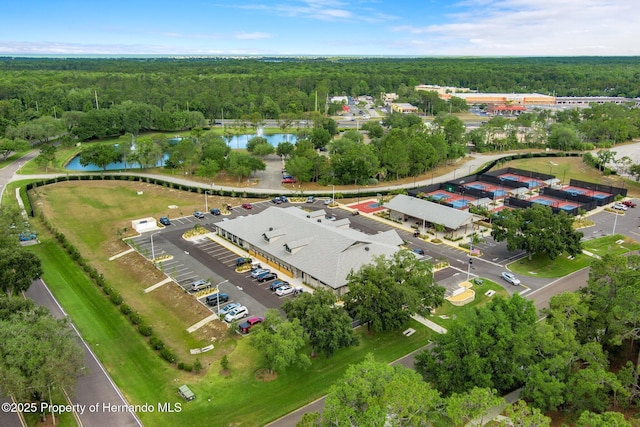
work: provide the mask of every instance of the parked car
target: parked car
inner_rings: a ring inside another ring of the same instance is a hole
[[[161,224],[166,226],[171,225],[171,222],[169,218],[164,216],[159,218],[159,221]]]
[[[245,264],[252,263],[253,260],[251,258],[245,257],[240,257],[236,259],[236,267],[239,267]]]
[[[628,207],[634,208],[638,205],[635,202],[628,200],[624,201],[623,200],[622,204]]]
[[[256,278],[260,275],[262,274],[269,273],[270,271],[269,269],[259,268],[251,272],[251,277],[255,279]]]
[[[331,198],[329,198],[324,201],[324,205],[329,205],[333,203],[333,199]]]
[[[511,284],[515,286],[521,285],[521,281],[513,274],[509,272],[502,272],[501,274],[502,278]]]
[[[35,240],[37,239],[37,235],[35,233],[29,232],[24,232],[19,234],[19,241],[24,242],[28,241]]]
[[[306,200],[306,203],[314,203],[315,201],[315,197],[313,196],[308,196]]]
[[[277,274],[272,272],[271,273],[267,273],[264,275],[260,276],[257,278],[258,282],[264,282],[269,281],[275,279],[277,279]]]
[[[215,294],[208,295],[205,300],[206,304],[212,306],[216,306],[220,303],[226,302],[229,300],[229,296],[225,293],[219,293],[221,294],[213,293]]]
[[[204,279],[200,279],[192,283],[190,287],[190,291],[192,292],[196,292],[205,289],[211,288],[212,285],[210,281]]]
[[[416,248],[411,251],[419,255],[425,255],[425,253],[423,249],[419,248]]]
[[[256,274],[254,278],[260,282],[262,281],[263,277],[273,274],[275,274],[270,271],[271,270],[265,269],[266,271]]]
[[[272,198],[272,203],[277,204],[281,204],[282,202],[281,198],[279,196]]]
[[[221,215],[221,212],[219,208],[212,208],[211,210],[210,208],[210,213],[217,216],[217,215]]]
[[[613,208],[613,209],[625,211],[627,210],[627,206],[621,203],[616,203],[612,206]]]
[[[244,203],[243,205],[242,203],[242,208],[247,209],[251,209],[254,207],[249,203]]]
[[[239,306],[231,310],[224,318],[224,319],[227,323],[231,323],[232,321],[240,319],[245,317],[248,315],[248,311],[247,307],[243,306]]]
[[[269,287],[269,288],[272,292],[276,291],[279,287],[289,285],[289,283],[281,280],[276,280],[270,284]]]
[[[203,213],[199,211],[196,211],[193,213],[194,217],[195,217],[199,219],[205,218],[205,217],[204,213]]]
[[[282,195],[280,196],[279,196],[282,203],[284,203],[288,202],[288,198],[286,196]]]
[[[245,334],[249,333],[250,329],[257,324],[258,324],[264,321],[264,317],[254,317],[256,316],[248,318],[245,322],[244,322],[240,324],[238,328],[240,332]]]
[[[286,177],[288,178],[283,178],[281,182],[284,184],[289,183],[296,183],[296,179],[292,177]]]
[[[226,316],[226,314],[227,314],[234,309],[241,306],[241,304],[237,302],[232,302],[234,303],[230,303],[221,308],[219,313],[221,317]]]
[[[279,296],[283,296],[288,295],[294,292],[294,288],[288,285],[285,285],[280,287],[276,290],[276,294]]]

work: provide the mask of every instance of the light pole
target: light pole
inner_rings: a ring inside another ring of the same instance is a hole
[[[335,185],[332,185],[332,203],[335,203]]]
[[[153,237],[155,235],[160,233],[160,231],[157,232],[152,234],[150,238],[151,242],[151,261],[154,262],[155,258],[154,246]]]
[[[612,235],[615,235],[615,229],[616,229],[618,213],[616,212],[613,214],[615,215],[613,229],[612,231]]]
[[[219,286],[229,281],[230,280],[225,280],[221,282],[220,281],[217,285],[216,283],[216,288],[217,306],[217,311],[218,319],[220,316],[220,306],[219,302],[220,302],[219,298],[220,298]]]
[[[206,190],[204,191],[205,203],[205,212],[208,212],[208,191]]]

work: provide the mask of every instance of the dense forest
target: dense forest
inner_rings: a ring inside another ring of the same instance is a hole
[[[378,95],[382,92],[396,92],[403,98],[411,98],[414,86],[420,84],[432,84],[465,87],[486,92],[536,92],[561,96],[595,96],[600,95],[634,97],[640,96],[640,57],[526,58],[216,58],[198,58],[76,59],[0,58],[0,102],[12,101],[11,106],[0,106],[2,120],[13,120],[7,109],[27,120],[44,114],[53,116],[64,111],[88,111],[95,108],[106,108],[127,101],[155,106],[166,112],[181,111],[199,111],[208,119],[224,117],[231,119],[258,112],[265,118],[277,118],[281,113],[298,114],[315,110],[329,95]]]

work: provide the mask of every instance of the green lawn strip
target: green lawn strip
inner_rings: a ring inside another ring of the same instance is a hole
[[[447,301],[440,307],[435,310],[435,314],[429,316],[429,321],[430,320],[445,328],[449,327],[454,319],[475,308],[483,306],[487,304],[494,298],[499,295],[508,298],[509,294],[502,286],[490,280],[482,278],[483,283],[480,285],[474,284],[472,288],[475,292],[475,300],[463,306],[456,306]],[[485,293],[490,290],[495,291],[495,294],[491,297],[486,296]],[[443,318],[440,316],[445,316],[448,318]]]
[[[365,325],[357,330],[361,339],[359,347],[340,350],[329,359],[321,356],[312,359],[312,366],[305,370],[293,367],[278,375],[276,380],[268,382],[257,381],[254,375],[256,368],[262,366],[262,359],[249,345],[250,336],[243,338],[233,353],[229,355],[231,375],[225,377],[218,375],[219,365],[213,365],[205,380],[193,387],[199,398],[188,404],[188,410],[197,414],[196,420],[205,419],[211,425],[230,425],[259,426],[286,414],[326,394],[330,386],[342,376],[349,365],[362,361],[367,353],[372,353],[378,361],[391,362],[427,344],[432,332],[424,326],[412,320],[409,326],[417,331],[411,337],[405,337],[401,331],[371,335],[367,333]]]
[[[531,260],[524,258],[508,265],[509,269],[518,275],[536,277],[551,278],[562,277],[581,269],[590,265],[594,258],[583,253],[571,260],[567,255],[563,254],[554,260],[549,259],[546,254],[542,254],[534,255]],[[636,241],[622,235],[617,234],[612,236],[606,236],[586,241],[583,245],[583,249],[595,255],[601,256],[605,254],[622,254],[634,250],[640,249],[640,244]],[[618,240],[623,240],[623,244],[616,244]]]
[[[28,247],[42,259],[44,271],[43,278],[93,351],[94,351],[128,399],[130,404],[136,404],[179,401],[174,390],[177,386],[173,379],[179,377],[180,373],[170,368],[148,345],[123,316],[102,293],[75,265],[65,253],[51,240],[44,239],[42,244]],[[143,420],[151,425],[165,425],[162,415],[155,413],[139,414]]]

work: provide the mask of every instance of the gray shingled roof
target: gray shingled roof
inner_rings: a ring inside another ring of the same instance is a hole
[[[439,224],[443,225],[449,229],[455,230],[465,225],[470,224],[481,219],[481,216],[425,200],[401,194],[396,196],[388,202],[383,205],[384,208],[394,211],[435,224]]]
[[[403,241],[395,230],[391,230],[373,235],[368,235],[347,226],[351,222],[347,219],[336,221],[326,220],[324,210],[309,212],[295,206],[285,208],[271,207],[257,214],[217,223],[218,227],[242,239],[260,250],[288,263],[335,289],[345,286],[347,276],[350,272],[359,270],[361,266],[371,263],[373,257],[382,255],[390,256],[399,250]],[[275,231],[279,237],[269,243],[263,237],[267,234],[272,235]],[[286,244],[291,252],[285,249]]]

